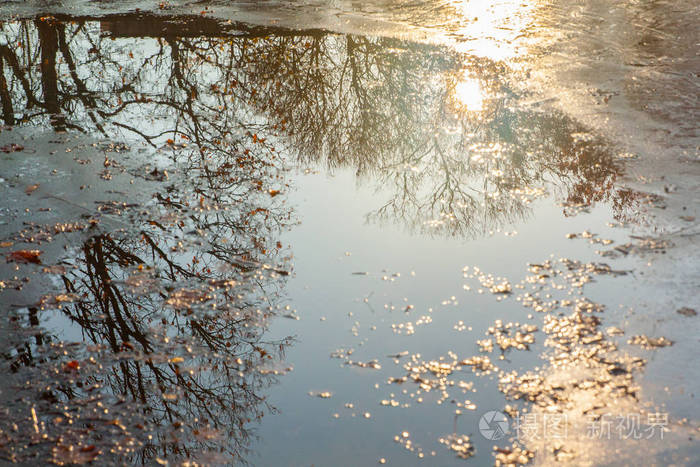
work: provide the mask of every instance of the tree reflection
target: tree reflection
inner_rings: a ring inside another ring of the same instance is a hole
[[[42,333],[32,345],[17,335],[19,351],[6,356],[15,372],[26,365],[34,385],[40,389],[40,417],[59,413],[61,421],[35,432],[55,443],[50,461],[61,464],[83,461],[74,454],[111,453],[120,462],[140,460],[149,464],[156,458],[214,463],[244,462],[256,421],[273,408],[267,405],[263,392],[283,370],[278,366],[290,339],[265,339],[269,320],[277,314],[280,290],[289,271],[278,236],[282,227],[290,222],[290,212],[279,199],[260,189],[275,172],[269,162],[257,171],[253,160],[236,166],[223,162],[230,154],[203,157],[201,151],[180,149],[178,161],[171,185],[156,184],[155,203],[143,212],[137,203],[101,203],[92,220],[98,231],[102,211],[130,221],[130,227],[90,235],[80,245],[80,232],[72,234],[77,248],[70,260],[74,267],[61,275],[64,293],[42,299],[38,306],[30,308],[30,326],[38,326],[37,312],[56,307],[79,329],[90,354],[78,359],[73,348],[67,362],[63,344]],[[33,439],[23,449],[16,440],[6,445],[16,461],[44,444]],[[217,194],[240,172],[242,181]],[[144,177],[162,177],[163,172],[143,170]],[[107,433],[110,426],[122,428],[116,433]],[[21,399],[34,408],[34,398]],[[257,183],[244,182],[253,175]]]
[[[41,84],[45,94],[41,106],[55,115],[56,104],[51,98],[53,88],[59,89],[59,108],[69,121],[55,124],[102,131],[105,124],[134,132],[154,146],[164,138],[181,136],[196,144],[201,151],[243,150],[246,133],[254,144],[268,144],[257,132],[279,133],[282,142],[303,161],[323,162],[331,167],[353,167],[359,176],[380,188],[388,200],[368,217],[386,221],[398,220],[421,232],[469,236],[507,225],[529,213],[529,202],[547,190],[557,190],[568,205],[587,205],[611,198],[622,217],[625,206],[612,184],[622,171],[606,143],[562,114],[521,105],[510,81],[522,78],[499,63],[395,39],[312,33],[291,34],[287,31],[251,30],[235,34],[213,21],[183,20],[183,34],[191,36],[198,25],[209,37],[178,37],[174,26],[166,20],[142,17],[102,20],[99,33],[94,22],[68,24],[46,20],[34,21],[44,29],[55,29],[62,54],[71,73],[69,82],[42,72],[42,83],[58,80],[58,85]],[[454,103],[466,77],[478,85],[480,106],[476,111]],[[9,80],[14,108],[29,107],[33,95],[21,92],[23,75],[12,73]],[[77,65],[72,57],[90,45],[86,62]],[[123,36],[158,36],[162,37],[137,39],[133,48]],[[52,53],[50,47],[40,47],[43,54]],[[121,39],[112,42],[104,32]],[[160,131],[145,131],[148,126]]]
[[[352,167],[376,186],[388,191],[389,200],[369,217],[391,221],[397,219],[422,232],[469,236],[507,225],[527,214],[529,202],[546,189],[562,189],[567,204],[588,205],[617,196],[612,185],[621,170],[607,144],[562,114],[522,106],[508,82],[519,77],[506,71],[501,64],[393,39],[346,36],[329,36],[321,38],[271,38],[255,49],[261,58],[250,77],[249,87],[258,91],[258,109],[274,114],[288,132],[300,157],[326,162],[331,167]],[[468,96],[479,104],[475,109],[458,102],[465,84],[474,84],[469,91],[483,94]],[[276,59],[285,52],[286,60]]]
[[[288,341],[265,341],[264,336],[268,319],[276,314],[255,297],[263,293],[272,304],[276,297],[273,290],[254,290],[262,284],[274,285],[278,273],[263,273],[253,269],[246,275],[228,271],[216,277],[184,264],[158,246],[160,242],[144,231],[140,246],[129,237],[117,240],[110,235],[93,236],[83,245],[79,269],[63,277],[67,292],[82,297],[76,305],[63,307],[63,312],[74,322],[79,324],[88,342],[103,345],[116,356],[116,361],[93,381],[84,381],[86,386],[99,381],[115,395],[139,402],[148,421],[156,428],[182,424],[184,432],[173,439],[171,433],[163,433],[140,453],[145,457],[175,455],[186,458],[208,450],[223,449],[228,458],[241,460],[250,441],[250,420],[259,420],[270,407],[266,406],[261,391],[275,381],[273,359],[280,358]],[[196,436],[207,429],[210,435]],[[214,265],[204,258],[208,269]],[[236,258],[229,256],[229,262],[233,264]],[[185,253],[197,253],[186,248]]]
[[[25,433],[36,433],[38,440],[8,442],[4,455],[13,460],[29,460],[45,441],[36,442],[46,435],[52,450],[50,460],[59,464],[88,461],[103,453],[116,462],[152,462],[157,458],[215,463],[244,462],[256,421],[273,408],[266,404],[263,390],[276,381],[281,357],[291,340],[264,338],[270,319],[277,314],[280,290],[290,269],[278,238],[282,228],[292,222],[292,212],[284,204],[281,161],[255,124],[232,119],[235,113],[222,111],[220,103],[202,99],[195,76],[188,69],[177,42],[153,41],[143,61],[130,68],[119,63],[129,51],[112,45],[91,22],[66,23],[49,18],[6,24],[3,50],[3,106],[6,123],[33,123],[51,125],[55,131],[74,130],[112,135],[114,127],[131,132],[171,160],[146,167],[122,167],[119,158],[105,153],[103,176],[108,181],[110,172],[127,171],[139,180],[138,187],[154,194],[146,211],[130,199],[101,203],[92,215],[98,228],[83,241],[77,232],[72,242],[77,248],[72,268],[61,276],[65,291],[31,309],[30,325],[36,326],[39,309],[57,307],[79,329],[91,354],[76,358],[74,348],[67,361],[63,346],[50,335],[38,333],[34,343],[19,342],[17,352],[6,355],[15,371],[25,367],[40,390],[39,419],[60,413],[59,421],[32,428],[31,419]],[[108,230],[97,225],[106,213],[129,222],[126,229]],[[206,38],[188,45],[188,53],[197,54],[206,49]],[[171,73],[163,83],[154,79],[164,69]],[[24,401],[34,409],[34,398]]]

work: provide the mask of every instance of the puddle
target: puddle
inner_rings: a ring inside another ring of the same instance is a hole
[[[248,462],[257,465],[399,465],[524,464],[617,465],[609,458],[690,465],[697,456],[698,415],[693,393],[698,374],[686,357],[697,350],[697,211],[695,135],[685,122],[667,137],[683,105],[698,110],[684,94],[662,107],[648,87],[696,83],[681,47],[674,63],[646,47],[676,28],[677,14],[653,28],[641,6],[611,8],[615,15],[629,14],[645,35],[627,68],[613,72],[608,59],[599,81],[584,73],[597,48],[571,51],[579,39],[574,26],[596,24],[582,5],[566,21],[554,5],[456,2],[382,3],[369,7],[317,3],[264,5],[174,2],[146,4],[137,13],[106,1],[80,17],[65,8],[35,16],[20,6],[0,24],[0,174],[0,294],[5,382],[1,384],[0,458],[18,463],[219,465]],[[637,125],[641,141],[665,147],[661,154],[620,136],[623,129]],[[572,71],[558,61],[564,50],[580,69]],[[628,43],[632,27],[607,38]],[[637,64],[642,54],[654,69]]]

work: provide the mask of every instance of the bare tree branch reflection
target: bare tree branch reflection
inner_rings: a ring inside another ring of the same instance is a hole
[[[168,166],[127,169],[156,192],[147,211],[137,203],[122,203],[117,214],[130,221],[129,228],[89,235],[73,260],[76,267],[62,276],[65,293],[60,295],[61,313],[79,328],[85,343],[97,357],[67,361],[61,351],[45,345],[53,337],[41,334],[34,343],[21,343],[16,353],[7,356],[16,372],[24,365],[42,382],[42,416],[61,412],[61,421],[47,428],[53,446],[50,461],[63,464],[110,452],[118,459],[151,463],[156,457],[214,463],[244,462],[256,423],[271,408],[262,393],[284,369],[278,366],[290,339],[265,339],[269,320],[277,314],[279,295],[289,269],[277,236],[294,218],[281,195],[283,168],[273,147],[257,134],[258,126],[239,121],[232,112],[222,112],[223,102],[205,101],[188,62],[197,58],[180,56],[179,42],[157,41],[135,68],[122,66],[122,48],[111,50],[91,23],[69,24],[39,17],[35,22],[14,23],[8,26],[17,36],[7,42],[22,44],[28,53],[21,57],[9,52],[18,64],[32,56],[41,64],[38,85],[31,61],[2,73],[11,99],[6,114],[40,105],[41,112],[21,115],[18,121],[49,124],[57,131],[68,129],[106,134],[116,126],[141,136],[172,162]],[[152,77],[165,70],[171,71],[164,88],[146,90],[157,84]],[[206,53],[208,40],[193,40],[187,53]],[[105,170],[127,170],[105,157]],[[160,122],[145,126],[136,116]],[[51,357],[33,358],[33,349]],[[120,433],[108,433],[109,427],[121,428]],[[25,451],[23,456],[32,456],[37,447]]]
[[[107,42],[104,35],[90,34],[89,23],[79,22],[72,37],[84,32],[94,57],[83,66],[95,76],[112,77],[111,86],[79,79],[65,40],[65,24],[57,23],[59,42],[73,81],[69,88],[76,94],[60,98],[62,102],[82,102],[82,109],[70,115],[90,116],[75,127],[90,122],[102,132],[95,115],[114,126],[135,133],[154,146],[168,136],[175,140],[180,136],[197,145],[201,152],[244,149],[240,133],[278,132],[302,161],[323,161],[330,167],[353,167],[362,178],[389,192],[387,201],[368,217],[382,221],[399,220],[417,231],[438,234],[469,236],[505,226],[528,214],[530,202],[546,190],[560,189],[567,204],[581,206],[612,198],[621,201],[612,184],[622,170],[604,141],[578,138],[587,130],[561,114],[518,106],[501,64],[395,39],[332,35],[251,34],[227,37],[220,25],[201,24],[219,37],[167,37],[140,40],[141,57]],[[479,82],[484,106],[476,112],[460,107],[456,90],[466,75]],[[143,20],[144,30],[120,20],[102,22],[101,29],[115,35],[152,35],[155,19]],[[146,132],[140,122],[148,121],[159,131]],[[55,111],[56,103],[45,97],[46,105]],[[158,121],[172,121],[172,125],[160,126]],[[102,86],[101,92],[86,89]],[[16,93],[21,84],[12,83]]]

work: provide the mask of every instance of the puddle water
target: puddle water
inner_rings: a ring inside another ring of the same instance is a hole
[[[697,61],[684,39],[673,36],[698,9],[685,3],[658,20],[642,5],[602,9],[592,1],[565,14],[559,6],[505,2],[381,2],[370,7],[350,2],[254,5],[242,2],[143,4],[141,12],[107,2],[79,16],[63,7],[37,16],[30,3],[8,12],[0,26],[0,100],[4,125],[0,134],[0,290],[3,382],[1,386],[0,456],[7,461],[31,464],[308,465],[515,465],[526,464],[621,465],[642,462],[691,466],[698,458],[697,370],[687,355],[697,355],[697,127]],[[601,43],[586,35],[599,30]]]

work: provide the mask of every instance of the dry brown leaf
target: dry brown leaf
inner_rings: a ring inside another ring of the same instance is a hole
[[[78,361],[77,360],[73,360],[68,362],[64,365],[64,371],[68,372],[71,371],[76,371],[80,369],[80,365]]]
[[[6,258],[7,262],[28,263],[41,264],[41,260],[39,258],[42,252],[39,250],[18,250],[8,254]]]

